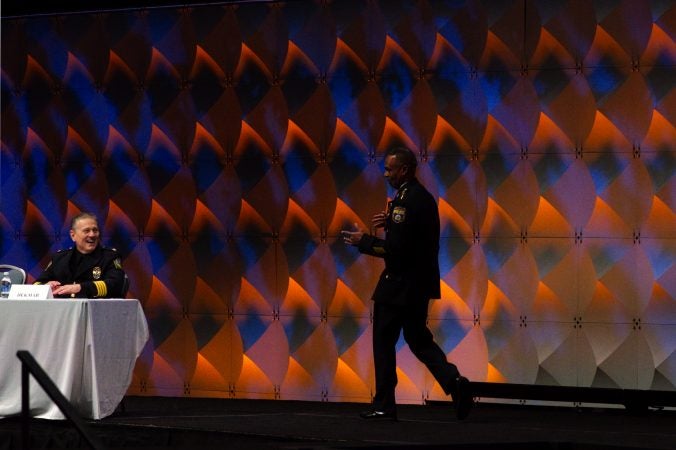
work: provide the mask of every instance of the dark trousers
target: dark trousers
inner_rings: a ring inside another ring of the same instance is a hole
[[[397,383],[396,366],[396,345],[402,330],[404,338],[413,354],[428,368],[434,377],[448,395],[460,373],[455,365],[448,362],[444,352],[435,342],[432,334],[427,327],[428,299],[420,299],[404,306],[394,305],[381,302],[375,302],[374,307],[373,340],[373,349],[375,370],[376,392],[374,399],[374,408],[383,411],[392,412],[396,410],[395,389]]]

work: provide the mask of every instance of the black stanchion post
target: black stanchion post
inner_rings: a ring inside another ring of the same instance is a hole
[[[54,402],[64,415],[67,420],[71,422],[90,447],[96,450],[105,448],[97,438],[91,433],[83,419],[80,418],[78,413],[42,368],[28,351],[22,350],[18,350],[17,357],[22,361],[22,421],[26,436],[24,440],[24,448],[28,448],[28,424],[30,420],[28,396],[28,376],[30,372],[36,381],[50,398]]]
[[[21,425],[21,430],[22,448],[26,450],[30,448],[30,434],[29,430],[30,424],[29,383],[29,371],[25,364],[22,362],[21,366],[22,376],[22,402]]]

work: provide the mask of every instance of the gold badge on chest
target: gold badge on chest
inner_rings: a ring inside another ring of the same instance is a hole
[[[401,206],[395,206],[392,213],[392,218],[393,222],[398,223],[402,223],[405,221],[406,217],[406,208]]]
[[[102,271],[100,267],[99,268],[98,266],[93,268],[92,273],[93,279],[96,280],[100,279]]]

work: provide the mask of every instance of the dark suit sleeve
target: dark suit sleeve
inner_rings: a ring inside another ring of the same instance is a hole
[[[47,268],[35,279],[34,284],[44,284],[51,280],[55,279],[54,278],[52,267],[53,265],[53,259],[49,264]]]
[[[100,278],[96,280],[80,282],[82,290],[81,296],[89,298],[118,298],[122,297],[122,293],[125,274],[121,266],[120,258],[117,252],[111,249],[105,249],[102,265],[102,272]]]
[[[59,280],[59,277],[56,273],[56,269],[61,263],[62,265],[62,261],[66,256],[67,252],[59,252],[54,255],[50,261],[47,266],[39,276],[35,279],[34,284],[44,284],[50,281],[55,280]]]
[[[396,210],[398,209],[403,212],[399,220],[388,219],[387,230],[387,238],[383,239],[368,234],[364,234],[357,247],[361,253],[383,258],[390,260],[391,264],[398,260],[410,258],[413,248],[416,244],[417,234],[420,228],[420,211],[421,207],[414,201],[410,201],[404,202],[396,200],[392,202],[392,207]],[[427,232],[424,228],[421,232]]]
[[[361,253],[376,257],[385,258],[394,257],[392,258],[405,257],[409,252],[407,246],[413,243],[410,233],[407,229],[410,226],[404,225],[400,225],[391,227],[390,235],[387,240],[382,239],[372,235],[367,234],[363,235],[357,247]]]
[[[364,234],[358,244],[358,249],[361,253],[383,258],[387,255],[386,246],[386,241],[375,236],[367,234]]]

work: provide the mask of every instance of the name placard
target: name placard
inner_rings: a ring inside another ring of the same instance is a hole
[[[27,300],[39,300],[52,299],[53,297],[51,286],[49,285],[14,284],[11,287],[8,298],[10,299]]]

